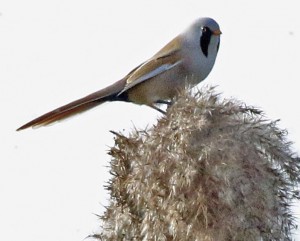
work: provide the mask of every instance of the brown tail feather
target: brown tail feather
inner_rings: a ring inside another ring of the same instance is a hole
[[[62,120],[74,115],[88,110],[96,106],[101,104],[106,101],[122,100],[122,97],[116,95],[124,88],[126,81],[127,80],[123,79],[110,86],[80,99],[74,101],[66,105],[60,107],[41,116],[25,124],[16,130],[19,131],[31,127],[43,126],[48,125],[57,121]]]

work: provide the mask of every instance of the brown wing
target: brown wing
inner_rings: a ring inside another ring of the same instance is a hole
[[[128,74],[125,88],[119,93],[119,95],[131,88],[164,72],[174,67],[181,62],[180,49],[181,44],[181,40],[180,36],[177,36],[151,58],[147,61],[139,66],[135,70]]]

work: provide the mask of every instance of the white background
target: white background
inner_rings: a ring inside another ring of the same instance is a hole
[[[289,140],[295,141],[294,150],[300,152],[299,70],[300,66],[300,20],[298,0],[283,1],[239,0],[224,1],[174,0],[128,0],[124,1],[68,0],[35,1],[9,0],[0,2],[0,99],[1,117],[0,134],[0,240],[49,241],[80,241],[98,229],[99,221],[93,213],[101,214],[109,196],[103,186],[109,178],[108,165],[110,158],[106,153],[113,144],[113,136],[108,130],[129,132],[134,127],[143,128],[154,123],[159,113],[149,108],[126,103],[107,103],[95,110],[50,127],[16,132],[17,127],[45,112],[97,90],[119,79],[137,65],[148,58],[200,16],[210,16],[218,21],[223,32],[219,54],[213,71],[202,84],[218,85],[217,89],[225,97],[235,97],[249,104],[261,107],[270,119],[282,119],[280,127],[289,129]],[[299,215],[300,210],[295,203],[295,213]]]

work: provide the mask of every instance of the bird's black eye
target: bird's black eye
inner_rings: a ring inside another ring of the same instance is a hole
[[[200,46],[203,53],[207,58],[208,55],[208,47],[211,39],[212,31],[207,27],[203,27],[202,30],[202,34],[200,38]]]

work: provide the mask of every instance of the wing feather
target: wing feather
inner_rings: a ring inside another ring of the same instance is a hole
[[[126,84],[124,88],[118,95],[120,95],[135,86],[160,74],[165,72],[173,68],[182,62],[180,54],[181,38],[178,36],[170,42],[156,54],[151,58],[147,61],[142,64],[128,74],[127,77]]]

